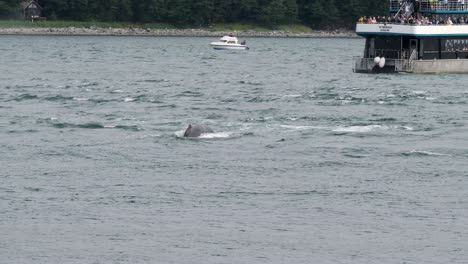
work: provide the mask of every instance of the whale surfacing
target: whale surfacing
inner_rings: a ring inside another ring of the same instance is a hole
[[[203,124],[189,124],[189,125],[185,132],[184,133],[184,137],[198,137],[202,134],[207,133],[213,133],[213,130],[207,126]]]

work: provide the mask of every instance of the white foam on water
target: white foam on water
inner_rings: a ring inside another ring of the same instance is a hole
[[[411,154],[420,154],[430,156],[450,156],[452,155],[440,153],[427,151],[419,150],[412,150],[408,153]]]
[[[174,132],[175,136],[178,137],[183,137],[186,130],[184,130],[186,129]]]
[[[282,97],[289,98],[295,98],[303,96],[300,94],[291,94],[289,95],[285,95]]]
[[[131,102],[135,100],[134,98],[130,98],[128,97],[123,100],[126,102]]]
[[[414,128],[407,126],[401,126],[401,127],[403,130],[412,131],[414,130]]]
[[[111,91],[111,93],[123,93],[123,91],[119,89],[118,89]]]
[[[235,137],[240,135],[232,132],[217,132],[215,133],[205,133],[201,134],[198,138],[203,139],[217,139],[230,138]]]
[[[379,130],[388,130],[389,128],[388,126],[374,125],[367,125],[365,126],[357,126],[341,127],[334,129],[333,132],[342,132],[361,133],[367,133]]]
[[[150,135],[145,135],[134,137],[137,139],[142,139],[153,138],[160,137],[163,135],[161,134],[148,134]]]
[[[85,98],[73,97],[73,100],[80,101],[88,101],[89,99],[90,98]]]
[[[280,125],[281,128],[284,128],[294,130],[300,131],[303,130],[322,129],[326,129],[326,127],[314,126],[306,126],[290,125]]]
[[[426,91],[418,90],[416,91],[412,91],[413,94],[418,95],[422,95],[426,94]]]

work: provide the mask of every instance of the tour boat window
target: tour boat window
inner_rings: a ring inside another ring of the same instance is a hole
[[[468,49],[468,39],[446,39],[444,45],[443,44],[444,51],[467,51]]]

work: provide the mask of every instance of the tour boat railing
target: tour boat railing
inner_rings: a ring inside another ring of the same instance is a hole
[[[364,58],[360,57],[354,57],[353,72],[370,72],[376,65],[374,60],[376,56],[383,57],[388,56],[387,61],[389,66],[395,66],[395,72],[413,72],[413,63],[416,59],[417,61],[418,53],[416,49],[412,50],[410,55],[410,50],[406,49],[398,50],[380,50],[377,49],[369,51],[369,56]],[[389,56],[390,52],[396,54],[396,56]]]
[[[419,11],[468,11],[468,5],[464,3],[460,2],[448,1],[447,3],[434,1],[435,2],[425,1],[420,1],[420,4]]]
[[[438,11],[450,13],[458,13],[456,12],[464,13],[468,13],[468,1],[468,0],[466,4],[465,1],[441,1],[433,0],[435,1],[423,0],[416,1],[400,0],[390,0],[390,12],[395,13],[395,12],[400,13],[402,8],[409,3],[419,2],[419,12],[436,12]]]
[[[353,72],[370,72],[375,65],[374,59],[373,58],[369,58],[355,57],[354,59],[353,68]]]
[[[413,70],[413,61],[417,59],[418,53],[416,49],[414,49],[408,57],[409,51],[408,49],[404,49],[401,51],[401,55],[400,59],[396,59],[395,62],[395,71],[398,72],[412,72]]]

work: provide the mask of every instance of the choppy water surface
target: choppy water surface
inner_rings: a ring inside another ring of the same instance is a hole
[[[246,52],[216,51],[208,48],[208,38],[49,37],[1,36],[0,47],[0,257],[4,263],[466,263],[468,254],[468,75],[365,75],[352,73],[351,57],[361,55],[364,41],[358,39],[247,39],[252,49]],[[184,139],[180,135],[189,123],[206,123],[216,132],[199,139]]]

